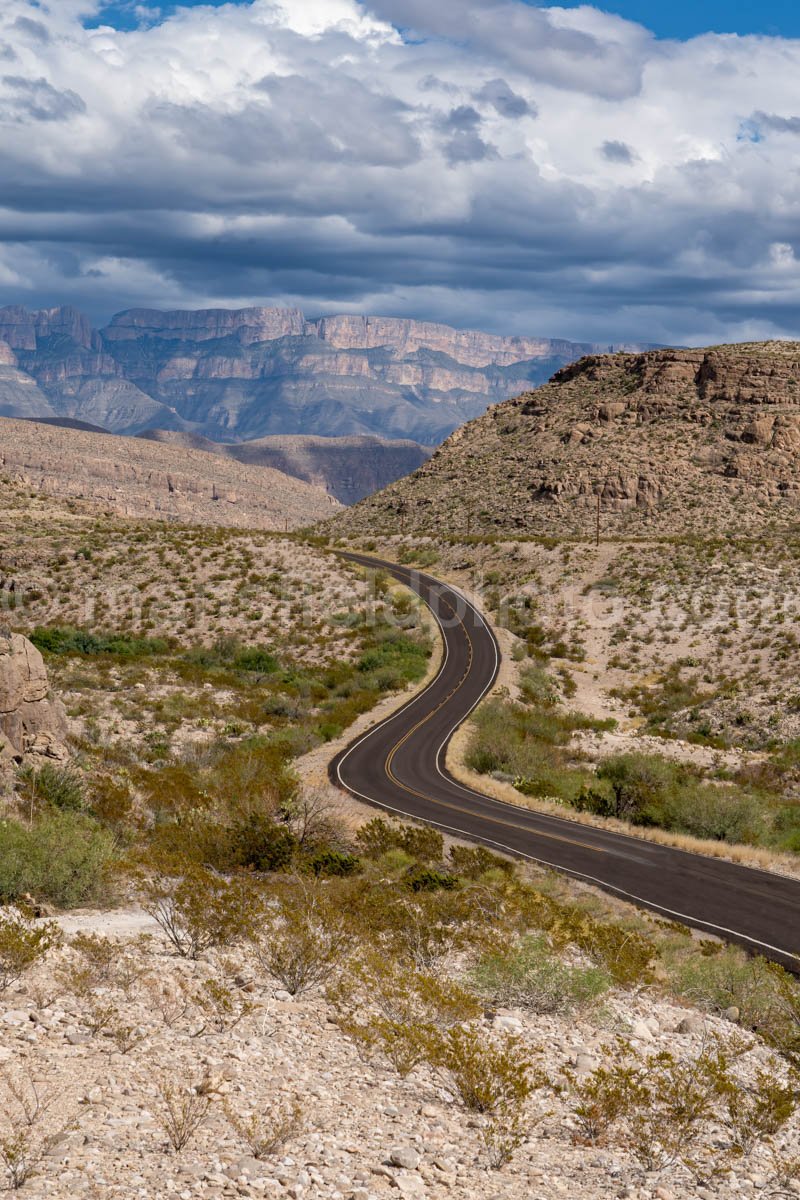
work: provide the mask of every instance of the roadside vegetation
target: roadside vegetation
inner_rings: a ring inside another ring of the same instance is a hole
[[[353,832],[320,807],[297,827],[281,861],[259,865],[227,864],[224,872],[192,855],[155,849],[140,857],[132,884],[163,935],[166,953],[185,965],[173,980],[162,950],[145,941],[126,945],[91,934],[78,934],[67,947],[53,922],[35,922],[21,909],[7,908],[0,924],[0,985],[31,987],[75,1011],[82,1036],[136,1062],[165,1028],[176,1044],[212,1037],[258,1039],[262,998],[278,987],[297,1004],[325,1002],[329,1019],[369,1067],[399,1078],[411,1095],[464,1111],[469,1152],[485,1167],[501,1171],[533,1138],[548,1113],[551,1133],[569,1146],[608,1146],[644,1178],[662,1175],[692,1187],[752,1160],[776,1182],[798,1174],[793,1151],[800,1097],[800,988],[782,969],[711,941],[699,945],[684,929],[642,914],[625,912],[548,874],[520,868],[482,848],[448,845],[435,830],[372,818]],[[302,1133],[305,1115],[300,1097],[255,1113],[210,1080],[193,1088],[164,1074],[157,1081],[156,1121],[176,1154],[202,1137],[209,1124],[228,1124],[257,1157],[272,1158]],[[692,1037],[669,1050],[647,1048],[653,1036],[620,1015],[645,997],[687,1005],[688,1020],[717,1022],[702,1039]],[[577,1019],[597,1031],[598,1047],[590,1064],[556,1067],[537,1039],[540,1022]],[[26,1127],[11,1115],[9,1136],[36,1137],[38,1120]],[[509,1021],[496,1019],[497,1011],[520,1014]]]

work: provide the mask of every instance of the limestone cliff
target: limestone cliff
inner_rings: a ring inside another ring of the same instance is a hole
[[[434,444],[491,404],[545,380],[557,368],[598,347],[542,338],[508,338],[436,324],[380,317],[340,316],[310,321],[297,309],[259,308],[161,312],[139,308],[118,314],[104,330],[94,331],[82,315],[69,307],[31,313],[14,306],[0,309],[0,338],[15,358],[14,366],[32,379],[44,395],[42,416],[60,415],[97,424],[114,432],[132,434],[154,427],[197,434],[221,442],[245,441],[274,435],[375,436]]]
[[[154,429],[138,435],[145,439],[172,445],[181,445],[223,455],[249,465],[270,467],[323,488],[343,504],[352,504],[417,469],[429,457],[430,451],[411,441],[387,441],[372,437],[322,438],[307,436],[277,436],[238,443],[220,444],[190,434]]]

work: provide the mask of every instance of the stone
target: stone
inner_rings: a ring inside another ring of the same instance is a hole
[[[652,1031],[644,1021],[640,1020],[634,1023],[631,1030],[632,1036],[638,1040],[650,1042],[654,1040]]]
[[[688,1035],[698,1035],[703,1033],[706,1023],[703,1017],[699,1014],[693,1013],[683,1017],[677,1026],[676,1030],[679,1034]]]
[[[738,1022],[740,1018],[740,1011],[738,1007],[734,1006],[730,1006],[724,1010],[723,1015],[726,1020],[733,1022]]]
[[[421,1159],[420,1155],[413,1147],[399,1147],[390,1152],[389,1159],[392,1165],[409,1170],[416,1170],[419,1166]]]
[[[0,732],[7,740],[15,754],[21,756],[28,752],[48,754],[49,749],[67,737],[66,712],[61,702],[50,698],[47,673],[41,654],[26,637],[0,628]]]

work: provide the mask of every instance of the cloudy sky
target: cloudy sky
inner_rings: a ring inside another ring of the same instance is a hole
[[[275,303],[301,306],[309,315],[346,311],[419,317],[492,330],[606,341],[630,339],[691,344],[800,333],[800,39],[797,4],[610,0],[613,13],[586,5],[548,7],[512,0],[260,0],[231,4],[102,4],[92,0],[2,0],[0,7],[0,304],[77,304],[99,321],[121,308]]]

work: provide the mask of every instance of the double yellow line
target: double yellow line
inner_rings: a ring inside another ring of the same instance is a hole
[[[457,621],[466,639],[468,655],[466,669],[453,689],[429,712],[406,732],[390,751],[384,764],[384,772],[392,783],[406,793],[445,809],[468,815],[465,810],[456,804],[432,797],[411,787],[398,778],[393,768],[394,758],[411,737],[457,695],[464,685],[471,671],[474,658],[474,645],[464,621],[443,594],[438,593],[438,598]],[[516,822],[504,820],[498,817],[476,814],[479,820],[501,827],[509,828],[537,837],[547,838],[590,850],[599,854],[607,853],[604,849],[577,839],[540,830],[533,831]],[[435,612],[434,615],[445,639],[444,630]],[[408,572],[408,583],[412,572]],[[490,801],[492,797],[481,797]]]

